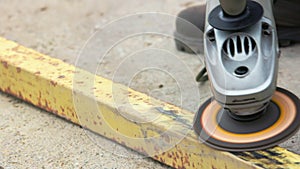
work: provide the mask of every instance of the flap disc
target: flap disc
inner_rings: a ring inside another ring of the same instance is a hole
[[[199,109],[194,121],[194,129],[200,140],[204,143],[216,149],[235,152],[242,151],[250,151],[263,149],[272,147],[286,140],[296,132],[300,125],[300,103],[298,98],[293,94],[286,90],[278,87],[265,111],[256,118],[249,121],[239,121],[233,118],[229,111],[225,110],[215,100],[211,99],[207,100]]]

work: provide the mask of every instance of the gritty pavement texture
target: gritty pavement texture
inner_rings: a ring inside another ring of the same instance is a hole
[[[209,83],[197,85],[194,81],[194,77],[203,66],[203,55],[197,56],[176,52],[172,37],[174,15],[184,8],[201,1],[176,0],[165,0],[143,1],[133,0],[125,1],[117,0],[113,1],[105,0],[67,0],[63,1],[55,0],[26,0],[22,1],[16,0],[1,0],[0,5],[1,16],[0,21],[0,35],[6,38],[43,53],[60,59],[68,63],[76,65],[87,70],[118,82],[157,98],[177,105],[194,112],[203,101],[211,95],[209,91]],[[49,113],[34,107],[14,98],[1,93],[0,98],[0,166],[7,168],[147,168],[168,168],[168,167],[136,153],[83,129]],[[300,74],[299,70],[300,60],[300,45],[296,45],[282,49],[278,81],[278,85],[288,89],[300,97]],[[300,136],[299,133],[281,145],[296,153],[300,153]],[[123,33],[136,28],[142,35],[137,34],[123,39]],[[157,12],[161,14],[151,15],[146,14],[138,15],[133,15],[142,12]],[[157,25],[146,23],[151,16]],[[93,138],[101,139],[101,145],[94,143]],[[165,34],[150,33],[145,28],[151,28],[151,32],[162,32]],[[99,58],[95,57],[101,52],[106,54]],[[171,14],[169,16],[161,13]]]

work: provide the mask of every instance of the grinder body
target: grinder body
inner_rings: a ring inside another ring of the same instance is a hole
[[[279,50],[275,23],[272,11],[273,2],[269,0],[263,0],[247,1],[239,0],[241,3],[236,3],[237,9],[234,9],[234,0],[207,0],[206,21],[204,35],[205,62],[209,78],[211,82],[211,87],[215,100],[226,109],[235,115],[240,116],[248,116],[263,111],[271,99],[276,89],[276,84],[278,68],[278,62]],[[250,6],[244,6],[245,2],[254,4],[254,9],[248,9]],[[261,16],[252,16],[254,11],[257,13],[261,12]],[[256,22],[250,17],[257,17]],[[242,16],[248,13],[253,12],[248,16]],[[222,9],[217,11],[217,7]],[[243,7],[246,9],[238,10]],[[231,21],[233,24],[230,26]]]
[[[297,132],[300,126],[300,105],[299,98],[290,92],[276,86],[278,67],[279,50],[277,36],[276,27],[272,12],[273,2],[270,0],[207,0],[206,21],[204,32],[204,48],[206,69],[210,80],[213,97],[201,105],[195,116],[193,128],[200,140],[204,143],[212,147],[220,150],[233,151],[250,151],[264,149],[274,146],[290,137]]]

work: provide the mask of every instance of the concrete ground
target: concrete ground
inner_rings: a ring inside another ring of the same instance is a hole
[[[102,60],[87,56],[99,53],[98,49],[110,49],[106,45],[122,37],[122,30],[129,30],[133,28],[138,28],[145,33],[145,28],[149,15],[140,15],[133,21],[130,16],[127,20],[116,20],[121,17],[142,12],[161,12],[174,15],[180,10],[201,1],[180,0],[128,1],[117,0],[113,1],[105,0],[67,0],[63,1],[55,0],[26,0],[22,1],[16,0],[1,0],[0,5],[1,16],[0,21],[0,36],[4,37],[41,52],[87,69],[98,74],[129,86],[137,90],[177,105],[194,112],[202,101],[210,96],[208,83],[203,84],[195,87],[194,76],[202,67],[202,55],[197,56],[176,52],[172,37],[156,34],[144,34],[140,36],[133,36],[121,41],[111,48]],[[169,168],[163,165],[124,148],[53,115],[22,102],[1,92],[0,97],[0,166],[7,168],[138,168]],[[298,66],[300,62],[300,44],[282,49],[278,81],[278,85],[288,89],[300,97],[300,74]],[[147,26],[161,31],[168,35],[172,35],[172,17],[161,14],[155,17],[160,24]],[[300,154],[300,135],[299,133],[281,145],[295,152]],[[99,45],[91,49],[83,48],[87,41],[93,35],[88,43]],[[90,137],[100,139],[103,144],[99,146],[94,143]],[[115,21],[116,25],[112,24],[112,29],[108,30],[110,21]],[[158,64],[157,68],[150,67]],[[146,70],[142,68],[148,66]],[[104,37],[100,39],[96,37]]]

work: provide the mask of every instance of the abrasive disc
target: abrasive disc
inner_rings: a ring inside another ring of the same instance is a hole
[[[217,149],[236,152],[239,151],[249,151],[262,149],[272,147],[284,141],[294,134],[298,129],[300,125],[300,103],[298,98],[293,94],[286,90],[281,88],[277,88],[266,110],[253,120],[247,121],[239,121],[233,118],[228,111],[223,109],[215,100],[211,99],[207,100],[199,109],[195,117],[194,124],[194,129],[203,143]]]

